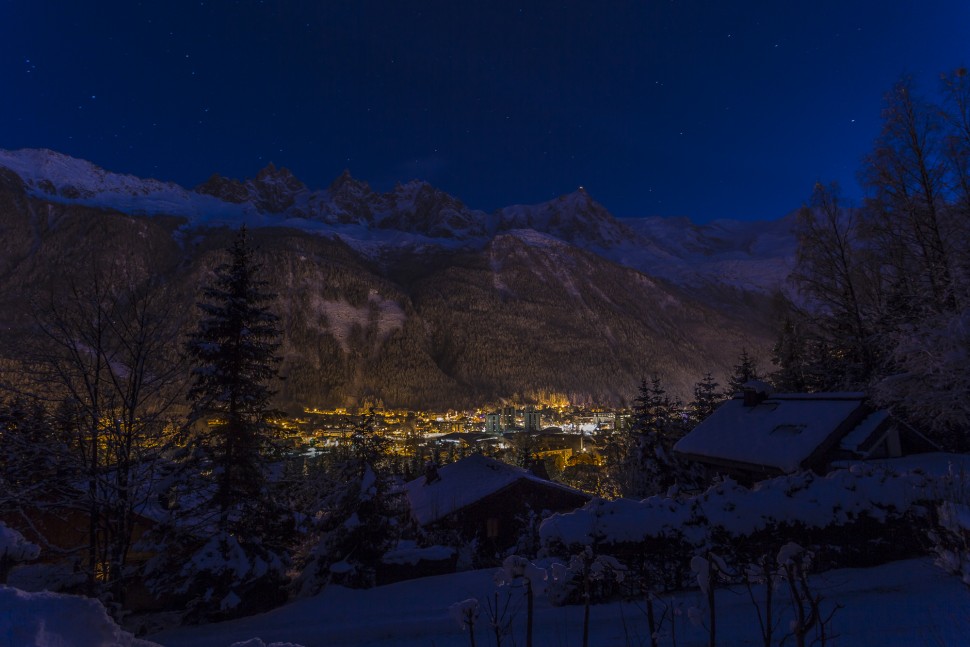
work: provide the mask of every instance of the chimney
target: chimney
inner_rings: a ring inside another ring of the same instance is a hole
[[[742,385],[743,402],[743,406],[748,407],[754,407],[763,402],[767,399],[771,391],[771,387],[766,383],[760,380],[751,380]]]

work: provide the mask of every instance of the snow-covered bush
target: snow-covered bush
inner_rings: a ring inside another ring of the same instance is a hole
[[[548,596],[551,603],[555,605],[573,604],[589,602],[594,603],[604,601],[616,596],[627,574],[627,568],[611,555],[595,555],[592,547],[587,546],[580,552],[571,556],[567,564],[554,563],[549,570]]]
[[[538,592],[544,591],[545,582],[547,578],[547,571],[534,564],[526,558],[516,555],[511,555],[503,560],[502,567],[494,574],[494,580],[497,586],[516,585],[527,581],[532,588]]]
[[[689,618],[692,624],[703,627],[708,632],[711,646],[716,644],[716,602],[715,591],[717,582],[730,576],[731,572],[723,558],[712,552],[708,551],[703,555],[695,555],[690,562],[691,570],[695,575],[698,586],[706,602],[707,612],[707,618],[705,622],[703,610],[697,607],[692,607],[688,609]]]
[[[450,613],[462,629],[472,628],[479,615],[479,604],[477,599],[470,598],[459,602],[453,603],[449,608]]]
[[[479,616],[480,610],[478,600],[474,598],[470,598],[453,604],[448,608],[452,616],[463,630],[468,629],[471,647],[475,647],[475,624]]]
[[[286,600],[285,587],[288,558],[264,545],[252,543],[243,544],[233,535],[226,533],[216,533],[203,543],[193,538],[183,538],[182,542],[170,542],[145,565],[148,586],[158,595],[184,600],[186,620],[195,622],[233,617],[265,610]]]
[[[963,582],[970,586],[970,474],[951,465],[949,472],[941,481],[940,486],[939,502],[936,509],[937,522],[929,534],[937,564],[945,570],[962,578]]]
[[[18,564],[36,559],[39,555],[39,547],[25,539],[20,533],[0,522],[0,584],[5,583],[12,568]]]
[[[550,601],[554,604],[564,604],[578,597],[584,608],[582,645],[588,646],[590,621],[590,606],[594,599],[604,599],[615,592],[619,584],[623,581],[626,569],[618,560],[608,555],[595,555],[592,546],[586,546],[581,552],[571,557],[568,566],[554,563],[551,570],[552,578],[548,589]]]
[[[777,586],[781,577],[781,570],[777,564],[777,559],[767,553],[741,566],[742,580],[747,591],[748,596],[755,608],[764,647],[771,647],[777,626],[774,598]],[[763,598],[759,601],[755,591],[756,586],[761,586]]]
[[[790,636],[794,637],[796,647],[805,647],[808,633],[814,631],[815,636],[811,644],[825,646],[831,637],[830,624],[833,617],[842,606],[838,604],[832,605],[827,612],[822,609],[823,596],[813,589],[808,577],[814,554],[793,541],[781,546],[776,559],[779,569],[780,576],[788,585],[793,616],[789,624]]]
[[[949,501],[943,501],[938,508],[939,527],[935,530],[933,535],[935,542],[934,548],[937,555],[937,563],[947,571],[960,576],[966,584],[970,587],[970,503]]]
[[[494,574],[495,584],[499,587],[511,587],[522,586],[527,606],[527,616],[526,641],[527,645],[532,645],[532,631],[534,615],[534,602],[535,594],[544,594],[547,577],[546,570],[538,567],[527,559],[516,555],[511,555],[504,560],[502,568]]]
[[[68,593],[81,591],[87,580],[85,572],[73,560],[54,563],[32,563],[19,565],[10,572],[6,583],[10,586],[29,592],[47,591]]]
[[[797,539],[814,545],[838,547],[827,553],[828,566],[849,559],[875,562],[915,551],[919,545],[911,528],[913,518],[926,512],[923,502],[928,476],[913,473],[897,474],[871,466],[856,466],[821,477],[808,473],[780,477],[759,483],[749,490],[728,479],[695,496],[675,499],[656,496],[640,501],[622,500],[594,500],[577,511],[552,516],[539,528],[544,547],[552,555],[573,555],[580,547],[596,544],[599,552],[608,552],[631,566],[646,553],[666,562],[672,552],[688,559],[703,549],[713,549],[728,558],[739,546],[747,553],[732,560],[743,564],[777,546],[779,542]]]

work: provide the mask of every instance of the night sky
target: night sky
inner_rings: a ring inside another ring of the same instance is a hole
[[[616,216],[686,215],[702,222],[714,218],[779,218],[806,201],[816,180],[840,182],[851,200],[861,198],[855,172],[878,132],[883,93],[903,74],[910,74],[932,96],[940,73],[970,63],[970,4],[967,0],[641,1],[306,0],[179,2],[0,0],[0,148],[46,147],[89,160],[108,169],[195,186],[214,172],[237,178],[251,177],[270,161],[289,168],[311,188],[324,188],[345,168],[381,191],[413,178],[424,179],[479,209],[546,200],[582,185]]]

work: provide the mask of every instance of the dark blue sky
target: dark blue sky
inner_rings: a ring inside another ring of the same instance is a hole
[[[970,3],[965,0],[657,1],[305,0],[180,2],[0,0],[0,148],[45,147],[88,159],[108,169],[196,186],[214,172],[237,178],[251,177],[269,161],[288,167],[312,188],[323,188],[345,168],[380,190],[412,178],[424,179],[480,209],[542,201],[582,186],[617,216],[686,215],[701,221],[719,217],[777,218],[805,202],[816,180],[840,182],[851,199],[861,197],[854,174],[877,133],[883,93],[903,74],[910,74],[932,95],[940,73],[970,62]]]

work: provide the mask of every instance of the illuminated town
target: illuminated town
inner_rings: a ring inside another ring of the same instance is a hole
[[[312,454],[331,450],[349,443],[355,429],[366,416],[371,416],[373,431],[391,441],[389,452],[398,457],[447,463],[472,453],[482,453],[515,464],[541,461],[551,476],[560,475],[566,467],[579,464],[603,465],[601,451],[607,437],[619,427],[629,415],[629,410],[614,410],[602,407],[559,406],[509,405],[465,411],[429,411],[375,407],[344,408],[305,407],[302,415],[281,423],[294,449]]]

